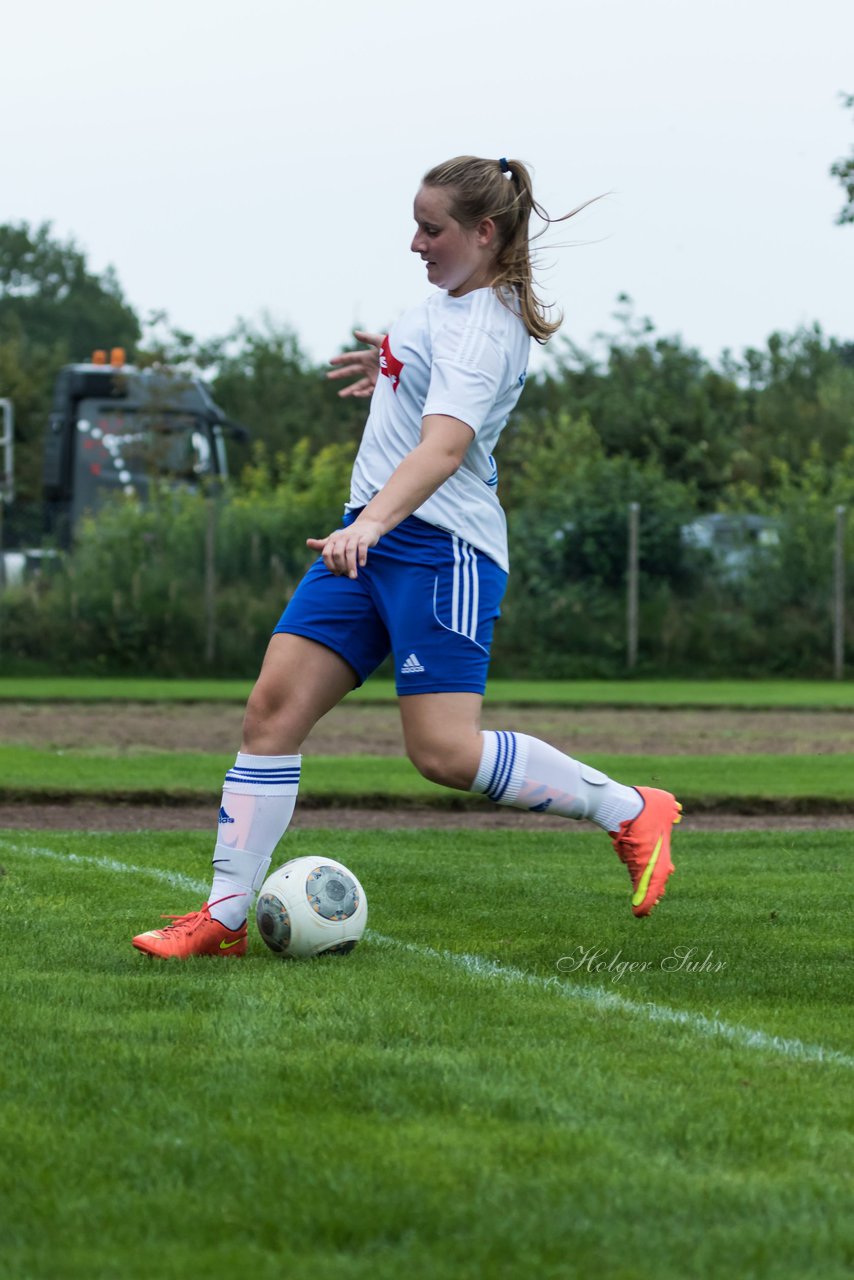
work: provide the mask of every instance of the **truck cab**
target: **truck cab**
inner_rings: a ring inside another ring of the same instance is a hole
[[[137,495],[144,500],[151,486],[160,482],[196,487],[203,481],[227,476],[225,437],[230,434],[246,439],[246,429],[228,420],[201,379],[162,368],[142,370],[125,363],[123,350],[113,349],[108,363],[106,352],[95,352],[91,362],[63,366],[56,379],[45,445],[43,483],[46,534],[60,545],[68,546],[83,514],[92,514],[117,494]]]

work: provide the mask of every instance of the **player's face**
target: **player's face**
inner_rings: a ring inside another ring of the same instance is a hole
[[[425,261],[428,281],[455,297],[490,284],[494,260],[493,242],[494,226],[488,219],[489,227],[482,225],[470,230],[465,228],[449,214],[450,196],[446,188],[422,186],[414,201],[414,213],[417,229],[410,248]]]

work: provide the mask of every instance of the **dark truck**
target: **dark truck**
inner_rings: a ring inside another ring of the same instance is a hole
[[[43,484],[46,535],[56,545],[69,546],[83,513],[93,513],[118,492],[145,498],[152,483],[186,484],[195,488],[204,480],[227,476],[225,436],[247,439],[246,429],[228,419],[201,379],[163,369],[140,369],[124,364],[124,352],[115,348],[107,364],[106,352],[95,352],[91,363],[67,365],[57,374],[45,446]]]
[[[96,350],[90,362],[63,366],[56,378],[44,449],[42,526],[45,546],[4,550],[2,510],[14,497],[13,454],[13,415],[11,401],[0,401],[3,412],[1,442],[3,457],[0,469],[0,589],[36,574],[57,556],[57,548],[70,548],[82,516],[95,513],[108,499],[122,493],[145,500],[153,484],[186,485],[195,489],[203,482],[227,477],[225,442],[228,435],[246,441],[249,431],[226,417],[201,379],[164,368],[142,369],[126,364],[123,350],[116,348],[109,354]]]

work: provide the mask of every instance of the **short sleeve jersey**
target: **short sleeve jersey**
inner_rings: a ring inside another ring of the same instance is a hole
[[[363,507],[383,487],[402,460],[421,442],[422,418],[430,414],[448,415],[468,424],[474,434],[460,469],[412,514],[458,536],[494,559],[506,571],[508,567],[506,520],[497,497],[497,469],[491,452],[520,396],[526,375],[530,338],[518,314],[503,303],[489,287],[457,297],[439,291],[402,316],[385,338],[380,357],[380,372],[371,402],[370,412],[353,470],[348,510]]]

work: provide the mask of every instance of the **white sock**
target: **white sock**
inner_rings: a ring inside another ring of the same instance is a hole
[[[300,774],[301,756],[259,756],[238,752],[235,764],[226,774],[219,817],[219,834],[212,860],[214,875],[208,900],[212,917],[231,929],[238,929],[247,917],[254,895],[263,883],[275,849],[289,824],[296,804]]]
[[[547,812],[574,819],[588,818],[610,833],[616,831],[621,822],[637,817],[644,805],[636,789],[618,783],[599,771],[562,753],[545,742],[521,733],[486,731],[482,732],[483,748],[480,766],[471,789],[486,795],[495,802],[530,811]]]

